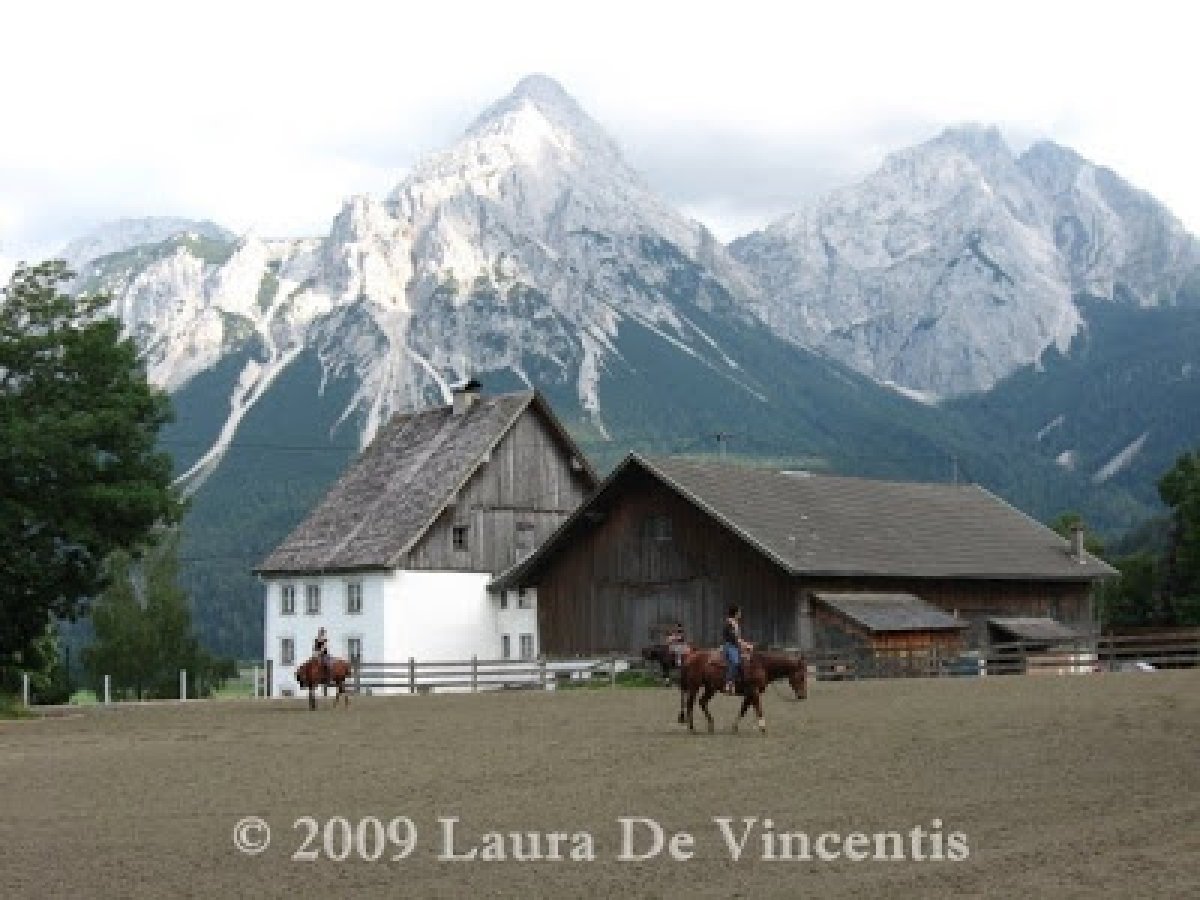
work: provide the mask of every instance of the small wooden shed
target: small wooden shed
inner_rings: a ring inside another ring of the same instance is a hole
[[[968,623],[928,603],[912,593],[848,592],[821,592],[810,594],[816,656],[832,669],[877,674],[923,674],[939,660],[951,659],[961,652]]]
[[[935,607],[911,593],[818,592],[812,594],[815,646],[818,650],[850,647],[878,651],[928,652],[935,649],[950,653],[962,649],[963,632],[969,627],[968,623]]]

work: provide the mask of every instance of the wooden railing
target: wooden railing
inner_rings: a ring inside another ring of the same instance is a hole
[[[1014,674],[1037,674],[1098,672],[1137,669],[1187,668],[1200,666],[1200,629],[1147,636],[1104,636],[1094,639],[1050,643],[1029,641],[993,644],[980,648],[952,651],[936,648],[925,651],[872,650],[865,648],[805,651],[810,673],[817,680],[844,680],[885,677],[963,677]]]
[[[560,686],[574,687],[603,682],[615,687],[619,673],[627,672],[635,661],[625,657],[612,655],[581,659],[481,660],[476,657],[458,661],[420,661],[412,658],[400,663],[352,661],[352,688],[358,693],[421,693],[433,690],[450,690],[472,691],[506,689],[535,689],[552,690]]]

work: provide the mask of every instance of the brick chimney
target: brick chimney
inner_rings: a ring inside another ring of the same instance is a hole
[[[479,398],[481,391],[481,385],[476,379],[470,379],[452,387],[453,409],[453,414],[458,416],[466,414]]]

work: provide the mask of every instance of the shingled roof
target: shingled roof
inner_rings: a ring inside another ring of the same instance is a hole
[[[670,458],[646,458],[632,453],[538,551],[497,579],[495,588],[531,583],[530,578],[579,521],[607,503],[630,473],[641,469],[694,504],[793,575],[866,576],[1084,581],[1117,574],[1108,564],[1086,553],[1081,560],[1071,556],[1069,541],[977,485],[911,483],[795,473],[730,464]]]
[[[534,406],[594,480],[594,472],[543,399],[534,391],[479,397],[464,413],[455,414],[451,405],[393,417],[329,491],[320,503],[254,571],[260,574],[318,572],[392,568],[433,523],[486,456],[528,407]]]
[[[969,624],[929,604],[912,594],[904,593],[848,593],[818,592],[813,595],[817,600],[851,621],[872,632],[922,631],[966,629]]]

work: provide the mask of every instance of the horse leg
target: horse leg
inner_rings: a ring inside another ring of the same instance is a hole
[[[704,692],[700,699],[699,704],[701,709],[704,713],[707,721],[707,729],[710,734],[715,732],[715,722],[708,709],[708,703],[717,691],[707,681],[704,686]]]
[[[766,735],[766,724],[762,705],[761,692],[755,690],[753,698],[753,703],[758,719],[758,728],[762,734]]]
[[[316,710],[315,686],[310,682],[308,691],[309,695],[309,706],[310,710]]]
[[[682,673],[681,673],[680,696],[680,709],[678,719],[678,724],[685,724],[689,721],[686,713],[687,697],[687,690],[682,678]]]
[[[694,710],[698,689],[696,686],[689,686],[687,690],[686,703],[686,721],[689,731],[694,732]],[[684,714],[681,709],[681,716]]]
[[[740,720],[745,714],[750,705],[751,701],[748,695],[744,695],[742,703],[737,719],[733,722],[731,730],[735,733],[738,732]]]

